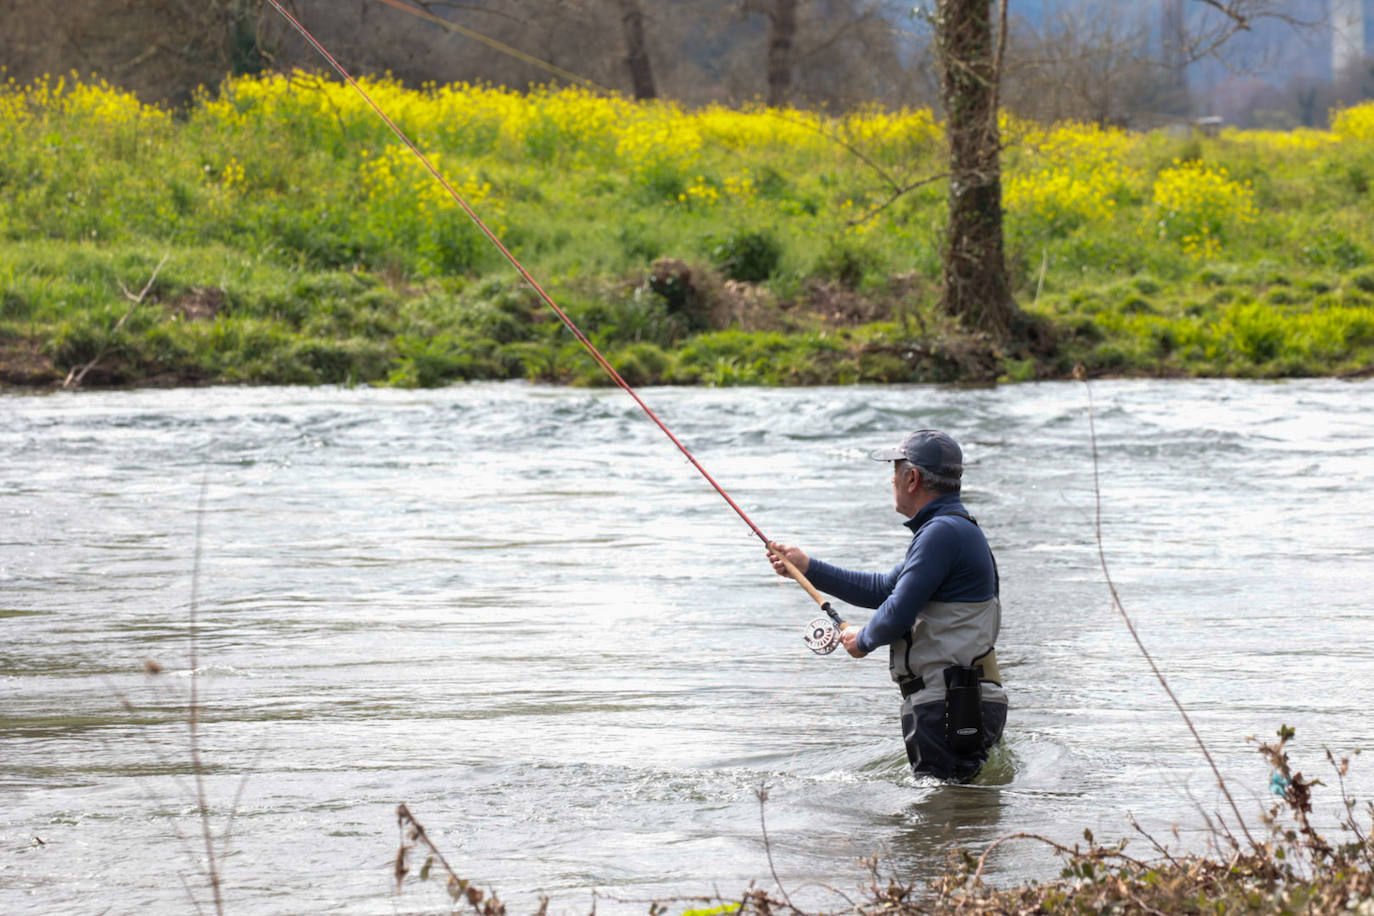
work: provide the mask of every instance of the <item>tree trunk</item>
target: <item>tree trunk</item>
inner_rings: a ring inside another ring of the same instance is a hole
[[[645,39],[644,30],[643,13],[639,0],[620,0],[622,15],[622,24],[627,52],[626,61],[630,72],[635,98],[641,100],[656,98],[656,90]]]
[[[988,332],[1000,340],[1008,339],[1020,315],[1011,295],[1005,262],[1000,174],[1000,143],[996,109],[997,79],[990,0],[939,0],[938,32],[942,93],[947,121],[950,164],[947,237],[944,258],[943,308],[969,329]]]
[[[770,40],[767,55],[767,75],[768,91],[767,104],[771,107],[780,107],[786,104],[790,92],[792,76],[792,54],[797,24],[796,15],[797,0],[775,0],[769,16],[771,21]]]
[[[255,75],[263,72],[269,66],[269,56],[264,47],[260,26],[263,14],[264,0],[234,0],[226,8],[225,12],[228,18],[226,55],[233,75]]]

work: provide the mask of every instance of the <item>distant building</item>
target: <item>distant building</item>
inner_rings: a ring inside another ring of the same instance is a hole
[[[1374,28],[1374,4],[1367,0],[1329,0],[1329,8],[1331,35],[1331,74],[1334,79],[1353,72],[1369,56],[1373,43],[1371,33]]]
[[[1224,54],[1270,82],[1282,83],[1295,76],[1336,80],[1374,55],[1374,0],[1286,0],[1274,4],[1275,9],[1298,22],[1316,24],[1312,29],[1299,28],[1277,17],[1252,18],[1248,28],[1231,37]],[[1038,27],[1053,17],[1074,10],[1115,10],[1126,18],[1154,8],[1161,61],[1169,70],[1188,74],[1182,83],[1209,85],[1225,80],[1226,65],[1187,64],[1188,33],[1201,28],[1200,24],[1219,15],[1210,3],[1197,0],[1058,0],[1009,0],[1010,14]]]

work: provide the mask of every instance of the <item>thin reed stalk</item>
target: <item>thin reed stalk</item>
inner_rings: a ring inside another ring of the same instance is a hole
[[[1252,848],[1258,850],[1260,846],[1251,834],[1222,774],[1194,723],[1141,638],[1129,614],[1125,609],[1111,575],[1105,554],[1102,527],[1102,504],[1099,461],[1092,390],[1085,373],[1075,369],[1075,376],[1083,383],[1088,399],[1088,414],[1093,476],[1094,502],[1094,534],[1099,561],[1114,607],[1124,622],[1131,637],[1165,692],[1182,718],[1213,773],[1219,788],[1226,799],[1239,826]]]
[[[212,893],[215,913],[221,916],[224,912],[222,885],[212,827],[204,777],[204,767],[201,754],[199,724],[201,708],[199,694],[199,590],[203,551],[203,528],[210,473],[207,467],[202,479],[197,506],[189,618],[190,700],[187,719],[189,731],[189,750],[195,787],[195,794],[205,852],[207,876]]]

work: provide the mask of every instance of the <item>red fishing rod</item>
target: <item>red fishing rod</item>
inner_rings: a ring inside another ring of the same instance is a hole
[[[404,144],[470,219],[584,347],[596,362],[621,389],[632,398],[642,411],[668,438],[783,565],[791,576],[817,603],[829,619],[817,618],[809,624],[804,638],[809,646],[820,654],[828,654],[838,643],[838,630],[844,623],[825,598],[781,551],[774,550],[772,543],[736,502],[700,463],[690,451],[623,378],[544,288],[537,281],[430,160],[328,50],[289,12],[276,0],[266,1],[320,54],[348,85],[354,89],[400,141]]]

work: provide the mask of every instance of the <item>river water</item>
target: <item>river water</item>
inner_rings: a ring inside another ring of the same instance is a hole
[[[979,852],[1002,835],[1027,831],[1072,844],[1085,829],[1151,854],[1130,823],[1175,848],[1205,848],[1218,815],[1234,821],[1203,758],[1112,606],[1097,553],[1088,389],[1069,382],[988,388],[648,389],[646,399],[766,534],[846,565],[884,570],[901,556],[907,536],[891,506],[890,472],[863,454],[921,425],[946,428],[966,446],[965,502],[989,534],[1001,566],[1005,620],[998,652],[1013,701],[1006,742],[975,786],[944,786],[908,773],[883,658],[813,657],[800,635],[816,608],[798,587],[771,574],[755,536],[623,393],[507,384],[432,390],[226,388],[0,396],[0,912],[188,912],[207,901],[187,721],[191,608],[198,612],[200,741],[209,824],[232,839],[219,856],[227,912],[444,912],[441,885],[410,880],[393,894],[397,803],[407,804],[458,872],[529,913],[546,894],[557,912],[646,912],[649,899],[740,893],[751,881],[811,908],[836,908],[867,879],[865,856],[907,881],[932,877],[955,847]],[[1103,546],[1111,575],[1140,634],[1208,744],[1253,832],[1268,802],[1268,769],[1247,739],[1295,725],[1298,767],[1335,785],[1321,752],[1370,747],[1374,630],[1374,382],[1094,382]],[[994,849],[986,873],[997,884],[1055,875],[1057,862],[1042,843],[1016,839]],[[1356,759],[1346,785],[1363,799],[1374,795],[1374,766]],[[1319,788],[1319,820],[1334,823],[1337,795]]]

